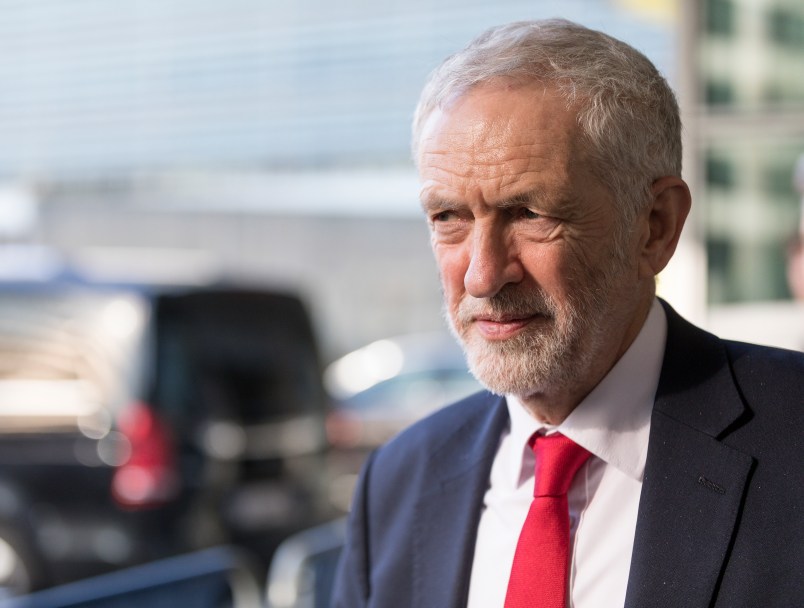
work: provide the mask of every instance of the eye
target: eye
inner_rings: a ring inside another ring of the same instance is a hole
[[[471,226],[471,214],[467,214],[465,210],[457,209],[443,209],[441,210],[433,210],[429,216],[429,226],[432,237],[435,243],[443,245],[447,245],[460,243],[466,236]]]
[[[526,207],[520,207],[514,210],[513,214],[516,219],[530,220],[539,219],[543,217],[541,214]]]
[[[441,211],[432,215],[430,220],[434,223],[448,222],[457,218],[456,212],[451,210],[444,210],[446,211]]]

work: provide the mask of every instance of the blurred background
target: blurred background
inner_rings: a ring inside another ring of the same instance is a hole
[[[418,183],[409,155],[409,124],[421,85],[438,62],[490,25],[512,20],[561,16],[610,33],[634,45],[654,61],[678,92],[685,123],[685,176],[693,190],[694,210],[676,256],[659,280],[659,293],[688,318],[725,336],[804,350],[804,245],[804,4],[799,0],[351,0],[345,1],[201,0],[0,0],[0,436],[0,584],[12,594],[222,544],[243,550],[260,586],[271,572],[300,572],[270,564],[282,542],[345,513],[357,471],[367,451],[422,414],[476,388],[443,326],[437,277],[417,199]],[[289,586],[257,594],[272,606],[315,605]]]

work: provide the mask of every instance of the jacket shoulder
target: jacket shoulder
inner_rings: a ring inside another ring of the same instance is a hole
[[[779,410],[789,424],[795,422],[801,424],[804,417],[804,362],[804,353],[771,347],[725,340],[723,342],[735,382],[748,405],[757,414],[771,410]]]
[[[727,340],[723,340],[726,349],[735,372],[740,374],[759,379],[773,378],[778,376],[787,377],[798,381],[791,384],[801,390],[804,386],[804,353],[780,348]]]

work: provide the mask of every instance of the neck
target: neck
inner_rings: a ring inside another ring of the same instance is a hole
[[[582,398],[573,404],[558,403],[548,398],[543,394],[536,394],[528,396],[517,396],[528,413],[541,423],[556,426],[562,423],[582,400]]]

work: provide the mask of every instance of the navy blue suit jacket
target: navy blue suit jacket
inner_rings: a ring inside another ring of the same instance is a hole
[[[668,340],[652,418],[648,453],[626,599],[626,607],[739,608],[804,606],[804,485],[802,451],[804,424],[804,354],[721,340],[688,324],[667,306]],[[349,537],[340,564],[334,603],[337,608],[454,608],[465,606],[478,523],[492,461],[508,417],[503,399],[485,392],[446,408],[413,426],[373,454],[364,468],[350,516]]]

